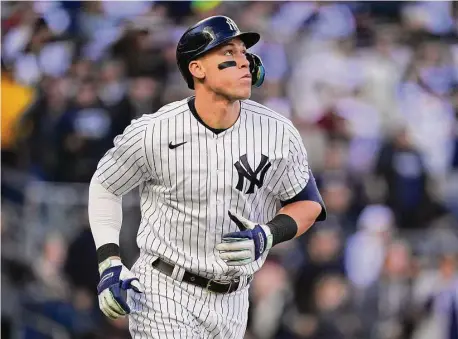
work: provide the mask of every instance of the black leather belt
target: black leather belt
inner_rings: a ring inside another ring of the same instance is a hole
[[[201,287],[213,292],[220,293],[231,293],[236,291],[241,283],[240,279],[238,278],[231,280],[225,281],[208,279],[192,273],[185,271],[182,281],[191,284]],[[161,272],[171,277],[175,266],[166,262],[159,258],[152,263],[153,267],[157,269]],[[252,279],[252,274],[247,279],[246,286],[250,283]]]

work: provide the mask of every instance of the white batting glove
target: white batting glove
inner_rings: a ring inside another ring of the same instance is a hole
[[[240,232],[234,232],[223,235],[222,242],[215,247],[220,253],[220,257],[226,262],[228,266],[239,266],[248,264],[260,258],[264,252],[269,250],[272,246],[273,237],[268,226],[254,223],[243,217],[229,211],[228,214],[232,221],[236,223],[240,230]]]
[[[143,289],[140,284],[138,279],[133,275],[131,271],[124,266],[119,258],[109,258],[99,264],[99,270],[101,278],[97,288],[98,290],[99,306],[102,312],[108,317],[112,319],[116,319],[124,316],[130,313],[130,309],[124,297],[121,292],[131,289],[138,293],[142,293]]]

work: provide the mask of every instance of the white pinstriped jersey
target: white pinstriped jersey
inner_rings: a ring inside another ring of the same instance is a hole
[[[307,156],[299,133],[289,120],[277,113],[251,100],[242,101],[240,116],[232,127],[220,133],[216,134],[200,122],[189,106],[190,97],[167,105],[153,114],[147,114],[132,122],[114,141],[114,147],[108,151],[100,161],[96,174],[106,189],[119,196],[140,185],[142,218],[137,237],[137,243],[141,251],[155,255],[200,275],[218,279],[251,274],[258,270],[264,261],[267,253],[251,264],[237,267],[229,267],[219,257],[215,248],[225,233],[238,231],[237,227],[229,218],[227,213],[230,208],[253,222],[266,223],[274,217],[278,210],[278,202],[291,199],[305,187],[309,178]]]

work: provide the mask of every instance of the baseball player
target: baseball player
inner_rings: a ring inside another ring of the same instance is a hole
[[[114,146],[102,158],[92,179],[89,192],[89,214],[91,227],[97,249],[101,279],[98,288],[100,309],[106,316],[114,319],[129,314],[129,328],[133,338],[243,338],[248,317],[248,288],[255,272],[261,268],[271,247],[301,235],[317,220],[325,220],[325,208],[308,164],[306,151],[297,130],[286,118],[256,102],[249,100],[253,86],[261,86],[266,71],[259,57],[246,51],[261,39],[258,33],[242,33],[230,17],[214,16],[201,21],[187,30],[180,39],[176,53],[178,66],[190,89],[196,90],[194,96],[166,105],[153,114],[146,114],[131,123],[114,141]],[[121,196],[138,186],[141,199],[141,222],[137,236],[140,256],[129,271],[120,260],[119,237],[122,220]]]

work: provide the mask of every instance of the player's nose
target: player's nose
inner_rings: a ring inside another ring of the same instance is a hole
[[[249,66],[249,62],[245,54],[242,54],[241,58],[240,56],[240,61],[236,64],[238,64],[240,68],[248,68]]]

